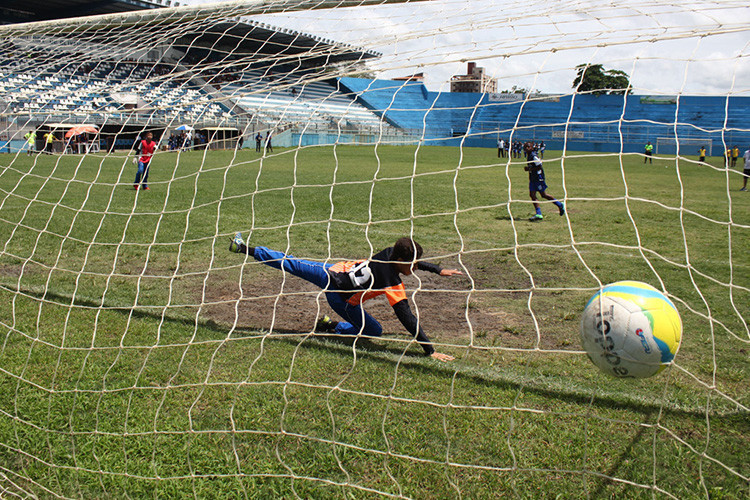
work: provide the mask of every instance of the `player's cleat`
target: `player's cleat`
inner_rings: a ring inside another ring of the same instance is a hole
[[[748,190],[744,187],[739,190],[740,191],[746,191]]]
[[[242,237],[241,232],[237,232],[234,237],[230,242],[229,251],[235,253],[240,253],[242,248],[245,244],[245,243]]]
[[[334,333],[338,322],[332,320],[328,315],[324,315],[323,317],[319,318],[316,324],[315,328],[315,332],[320,333]]]
[[[543,215],[541,214],[534,214],[529,220],[533,222],[542,221],[543,219]]]
[[[151,189],[147,186],[146,186],[142,189],[146,190],[150,190]]]
[[[133,186],[134,190],[138,191],[139,187],[139,185],[138,184],[134,184]]]
[[[565,214],[565,208],[563,203],[561,202],[560,206],[558,207],[559,209],[559,214],[560,216],[564,216]]]

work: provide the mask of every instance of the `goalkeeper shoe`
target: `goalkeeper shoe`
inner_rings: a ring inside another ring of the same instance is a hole
[[[237,232],[234,237],[230,242],[229,251],[235,253],[239,253],[242,251],[242,247],[245,246],[245,243],[240,232]]]
[[[319,318],[316,324],[315,328],[315,332],[320,333],[334,333],[338,322],[332,320],[328,315],[324,315],[323,317]]]

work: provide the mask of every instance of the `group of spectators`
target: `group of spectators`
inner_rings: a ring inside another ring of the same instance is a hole
[[[207,136],[203,133],[199,131],[194,133],[191,131],[183,131],[179,134],[171,133],[167,141],[167,146],[170,151],[182,150],[199,149],[204,148],[207,143]]]
[[[516,158],[525,158],[526,154],[524,150],[524,145],[528,143],[531,145],[533,151],[537,152],[539,157],[543,159],[544,152],[546,148],[544,141],[537,142],[533,141],[525,141],[517,140],[511,141],[499,138],[497,142],[498,154],[499,158],[509,157]]]
[[[85,132],[67,137],[57,137],[53,131],[48,131],[43,134],[43,144],[40,151],[46,154],[51,154],[55,153],[55,144],[63,143],[61,153],[79,152],[79,144],[91,144],[100,139]],[[24,135],[27,156],[37,152],[37,130],[31,130]]]

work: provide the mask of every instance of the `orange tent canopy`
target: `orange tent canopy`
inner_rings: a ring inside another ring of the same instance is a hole
[[[92,125],[79,125],[71,127],[65,134],[66,139],[67,138],[84,133],[91,133],[95,134],[98,133],[98,129]]]

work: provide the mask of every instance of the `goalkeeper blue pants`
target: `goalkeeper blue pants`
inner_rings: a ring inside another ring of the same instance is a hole
[[[309,282],[324,290],[327,301],[330,306],[344,321],[340,321],[336,327],[335,333],[343,335],[356,335],[361,334],[369,336],[382,336],[382,327],[378,321],[368,313],[359,305],[351,305],[340,292],[328,290],[330,283],[330,278],[327,271],[333,264],[296,258],[278,251],[271,250],[265,247],[255,247],[253,258],[271,267],[285,271]]]

